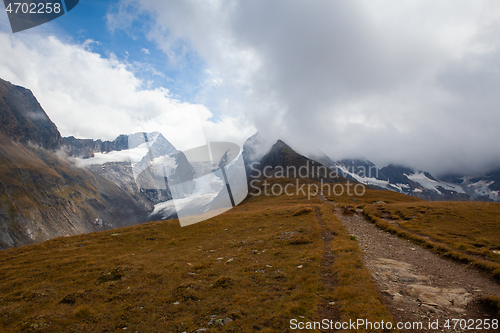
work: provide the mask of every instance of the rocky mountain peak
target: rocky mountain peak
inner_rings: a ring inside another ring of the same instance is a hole
[[[9,138],[16,142],[26,143],[30,142],[44,148],[53,150],[59,148],[62,142],[61,136],[56,126],[50,119],[40,105],[31,91],[22,87],[14,85],[7,81],[0,79],[0,132]]]

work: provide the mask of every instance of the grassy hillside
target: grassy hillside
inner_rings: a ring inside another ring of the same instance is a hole
[[[381,302],[368,271],[361,261],[362,253],[355,238],[350,236],[332,212],[331,206],[290,187],[288,191],[299,195],[265,196],[249,197],[240,206],[207,221],[181,228],[177,220],[163,221],[83,235],[54,239],[38,244],[9,249],[0,253],[0,332],[110,332],[118,331],[147,332],[194,332],[202,328],[212,332],[289,332],[291,319],[306,322],[326,318],[336,321],[365,318],[371,321],[391,320],[391,315]],[[435,251],[446,256],[456,245],[457,251],[468,251],[458,244],[472,244],[478,241],[493,248],[498,240],[498,205],[478,203],[451,203],[427,202],[387,191],[367,190],[364,196],[329,196],[347,212],[361,208],[380,227],[417,242],[421,239],[436,245]],[[295,184],[295,180],[275,179],[272,184]],[[492,255],[480,259],[496,265]],[[498,307],[498,298],[491,297],[488,302]],[[449,252],[438,252],[440,246],[446,246]],[[443,235],[441,240],[430,240],[439,234]]]
[[[191,332],[206,327],[212,332],[289,331],[291,319],[306,321],[323,319],[344,320],[351,318],[365,318],[374,321],[391,319],[389,312],[382,304],[370,277],[360,258],[361,250],[332,213],[329,205],[301,194],[297,196],[267,196],[251,197],[238,207],[212,219],[181,229],[177,220],[156,222],[85,235],[54,239],[39,244],[9,249],[0,253],[0,332],[108,332],[125,330],[135,332]]]

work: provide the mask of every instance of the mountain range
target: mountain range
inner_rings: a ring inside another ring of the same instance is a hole
[[[143,204],[150,210],[158,203],[173,199],[168,186],[169,182],[177,182],[181,179],[192,180],[195,176],[195,171],[183,153],[175,148],[161,133],[154,132],[152,133],[136,133],[128,135],[120,135],[113,141],[106,141],[87,139],[77,139],[73,137],[63,138],[63,144],[61,150],[67,155],[78,165],[86,168],[110,180],[133,196],[138,197]],[[170,158],[173,170],[169,173],[167,181],[157,179],[148,171],[149,156],[155,159]],[[138,161],[130,161],[132,156],[141,156]],[[139,170],[143,171],[141,175],[133,174]],[[149,149],[149,155],[143,149]],[[137,186],[138,182],[142,185]],[[145,148],[148,144],[149,148]]]
[[[184,153],[177,149],[159,132],[123,134],[111,141],[63,137],[30,91],[0,79],[0,186],[2,193],[0,204],[0,249],[38,242],[51,238],[95,231],[141,223],[149,220],[173,218],[177,216],[169,186],[183,180],[192,180],[213,170],[213,166],[189,162]],[[248,181],[270,177],[304,178],[331,183],[353,182],[365,184],[374,188],[394,191],[428,200],[463,200],[500,201],[500,168],[482,175],[447,175],[436,178],[427,172],[390,164],[382,168],[363,158],[334,160],[316,148],[314,153],[297,151],[279,139],[269,148],[261,135],[257,133],[244,142],[242,154]],[[169,169],[164,176],[158,177],[154,170],[156,162]],[[224,183],[214,177],[206,186],[218,189]],[[200,189],[194,186],[183,188],[187,196]],[[203,199],[219,201],[216,189],[214,194]],[[301,168],[307,168],[307,175],[297,174]],[[211,206],[208,200],[205,207]]]
[[[290,166],[295,165],[305,165],[307,160],[311,161],[308,165],[313,165],[313,161],[325,166],[334,171],[340,178],[333,177],[339,181],[352,180],[378,189],[389,190],[427,200],[440,200],[465,201],[469,200],[480,201],[500,201],[499,191],[500,187],[500,168],[481,175],[444,175],[436,178],[428,172],[414,169],[410,167],[391,164],[380,168],[370,161],[364,158],[358,158],[334,160],[319,150],[312,147],[313,153],[307,152],[296,152],[282,141],[278,141],[270,150],[265,148],[268,144],[264,138],[257,132],[245,142],[243,152],[247,169],[247,174],[250,179],[254,173],[260,173],[267,164],[273,168],[278,164]],[[292,152],[301,157],[287,158],[285,151]],[[255,167],[251,168],[253,162]]]
[[[333,163],[333,168],[336,168],[344,176],[379,189],[385,189],[427,200],[478,201],[500,201],[499,191],[500,177],[500,169],[492,171],[483,175],[447,175],[435,177],[428,172],[420,170],[415,170],[409,167],[395,165],[391,164],[380,169],[371,162],[365,159],[346,159]]]
[[[55,124],[51,121],[30,91],[0,79],[0,187],[1,191],[0,210],[0,249],[43,241],[55,237],[79,234],[135,224],[139,221],[143,221],[147,215],[148,210],[138,199],[111,181],[84,168],[77,167],[61,155],[63,140]]]

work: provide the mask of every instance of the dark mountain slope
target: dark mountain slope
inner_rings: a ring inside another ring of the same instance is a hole
[[[3,135],[0,135],[0,188],[2,195],[0,202],[0,249],[9,247],[33,243],[60,236],[72,235],[136,224],[146,220],[147,209],[133,197],[110,181],[85,169],[76,168],[70,163],[58,158],[55,153],[41,148],[33,148],[29,149],[18,143],[14,143]]]
[[[61,147],[62,141],[60,133],[29,90],[11,84],[0,79],[0,249],[37,242],[59,236],[78,234],[145,222],[148,208],[136,198],[106,179],[90,171],[77,167],[64,159],[59,157],[55,150]]]
[[[0,188],[2,195],[0,202],[0,249],[37,242],[60,236],[72,235],[134,224],[145,221],[147,209],[133,197],[110,181],[85,169],[76,168],[70,163],[58,158],[55,153],[41,148],[27,148],[19,143],[14,143],[4,135],[0,135]]]
[[[6,81],[0,79],[0,133],[2,133],[16,142],[21,142],[25,144],[31,142],[47,149],[54,149],[59,148],[62,142],[61,136],[55,124],[50,120],[30,90],[26,89],[22,87],[13,85]]]
[[[379,178],[383,180],[388,180],[392,184],[403,184],[415,187],[415,185],[406,175],[411,175],[415,171],[407,167],[394,165],[395,164],[391,164],[387,166],[380,169],[380,174]],[[409,190],[409,186],[407,189]]]

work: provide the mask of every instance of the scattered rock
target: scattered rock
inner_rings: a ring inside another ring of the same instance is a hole
[[[461,314],[466,313],[466,310],[465,310],[461,308],[455,307],[451,307],[447,309],[453,312]]]
[[[426,277],[419,276],[409,273],[403,273],[399,275],[398,280],[402,282],[415,282],[421,280]]]
[[[393,301],[396,303],[404,303],[405,301],[405,300],[402,296],[401,294],[395,294],[393,297]]]
[[[443,297],[444,297],[450,301],[454,306],[466,306],[472,298],[472,294],[468,293],[463,288],[463,292],[455,292],[457,291],[451,292],[445,292],[443,288]]]
[[[393,296],[391,292],[387,290],[384,290],[380,292],[383,294],[383,295],[392,297]]]
[[[441,296],[437,293],[429,293],[423,292],[425,293],[420,294],[418,298],[419,301],[426,304],[435,304],[438,306],[446,308],[451,306],[453,304]]]
[[[218,319],[217,319],[215,323],[220,326],[222,326],[228,323],[234,321],[231,318],[227,317],[226,318]]]
[[[217,318],[216,314],[209,317],[211,318],[207,325],[211,326],[212,325],[224,326],[225,325],[228,323],[233,321],[234,320],[228,317],[222,318]]]
[[[419,308],[425,312],[428,313],[437,313],[438,310],[434,307],[426,304],[421,304]]]
[[[412,265],[407,263],[402,262],[390,259],[383,258],[379,258],[377,261],[376,265],[378,268],[385,269],[391,269],[399,271],[406,271],[412,268]]]
[[[441,289],[428,286],[417,284],[412,284],[403,289],[404,293],[410,296],[417,297],[417,298],[423,293],[439,293]]]
[[[412,273],[413,266],[409,263],[383,258],[379,258],[373,262],[373,270],[372,275],[376,281],[383,283],[386,288],[381,294],[391,297],[394,304],[420,304],[421,309],[426,313],[433,313],[442,312],[442,310],[448,310],[455,313],[464,313],[463,309],[472,299],[472,294],[468,293],[465,288],[439,288],[433,287],[423,284],[430,280],[430,277]]]

